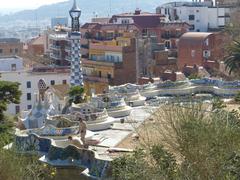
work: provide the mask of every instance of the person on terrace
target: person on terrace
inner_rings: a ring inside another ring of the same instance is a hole
[[[74,145],[79,148],[83,148],[83,144],[79,138],[74,138],[71,136],[69,136],[68,139],[71,144]]]

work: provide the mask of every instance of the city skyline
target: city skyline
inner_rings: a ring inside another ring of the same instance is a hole
[[[18,11],[28,9],[34,9],[39,7],[43,5],[47,5],[55,3],[63,2],[68,0],[36,0],[20,0],[22,1],[16,0],[12,0],[10,1],[5,1],[1,2],[1,6],[0,10],[2,14],[8,13],[12,13]]]

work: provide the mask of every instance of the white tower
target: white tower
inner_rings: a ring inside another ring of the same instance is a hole
[[[74,0],[73,6],[71,10],[69,12],[70,15],[72,20],[72,32],[70,33],[71,47],[71,76],[70,80],[71,86],[83,86],[83,79],[81,63],[80,44],[81,35],[80,30],[80,26],[79,19],[81,14],[81,10],[79,9],[77,5],[76,0]]]

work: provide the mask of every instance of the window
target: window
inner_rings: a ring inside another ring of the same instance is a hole
[[[102,74],[100,70],[99,73],[99,77],[102,77]]]
[[[27,108],[28,110],[32,109],[32,105],[28,105]]]
[[[31,98],[31,93],[27,93],[27,100],[29,100],[30,102]]]
[[[129,20],[127,19],[123,19],[122,22],[122,24],[129,24]]]
[[[55,85],[55,81],[53,80],[51,80],[50,83],[51,85]]]
[[[208,46],[209,46],[209,39],[206,39],[205,41],[205,45]]]
[[[13,53],[13,49],[10,49],[10,53]]]
[[[189,20],[195,20],[195,15],[189,15]]]
[[[107,76],[108,79],[111,79],[112,77],[110,73],[108,73]]]
[[[63,84],[67,84],[67,80],[63,80],[62,82]]]
[[[3,52],[3,49],[0,49],[0,54],[4,53]]]
[[[116,58],[116,62],[120,62],[120,57],[118,55]]]
[[[15,48],[15,52],[17,55],[18,51],[18,48]]]
[[[31,82],[29,81],[27,81],[27,88],[31,88]]]
[[[203,57],[207,59],[211,56],[211,51],[208,50],[204,50],[203,53]]]
[[[20,112],[20,107],[21,106],[17,105],[15,107],[15,114],[21,113]]]
[[[11,69],[12,71],[16,71],[16,64],[11,64]]]
[[[194,50],[192,50],[191,53],[192,58],[196,57],[195,56],[196,51]]]
[[[191,25],[189,29],[189,30],[193,31],[195,29],[195,25]]]
[[[165,47],[168,49],[170,49],[171,44],[170,41],[165,41]]]

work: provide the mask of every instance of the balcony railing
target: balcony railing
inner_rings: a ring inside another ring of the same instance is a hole
[[[97,82],[108,83],[109,81],[109,79],[104,77],[90,76],[84,75],[84,80],[86,81],[93,82]]]
[[[70,52],[71,51],[71,47],[67,46],[65,46],[65,51]]]
[[[51,44],[50,49],[60,50],[61,48],[61,46],[53,45],[52,46]]]
[[[161,37],[164,39],[176,38],[180,38],[181,35],[179,34],[163,34]]]
[[[51,53],[50,56],[50,58],[57,60],[60,60],[61,58],[61,56],[60,55]]]
[[[70,61],[71,61],[71,57],[69,56],[65,56],[65,60]]]

